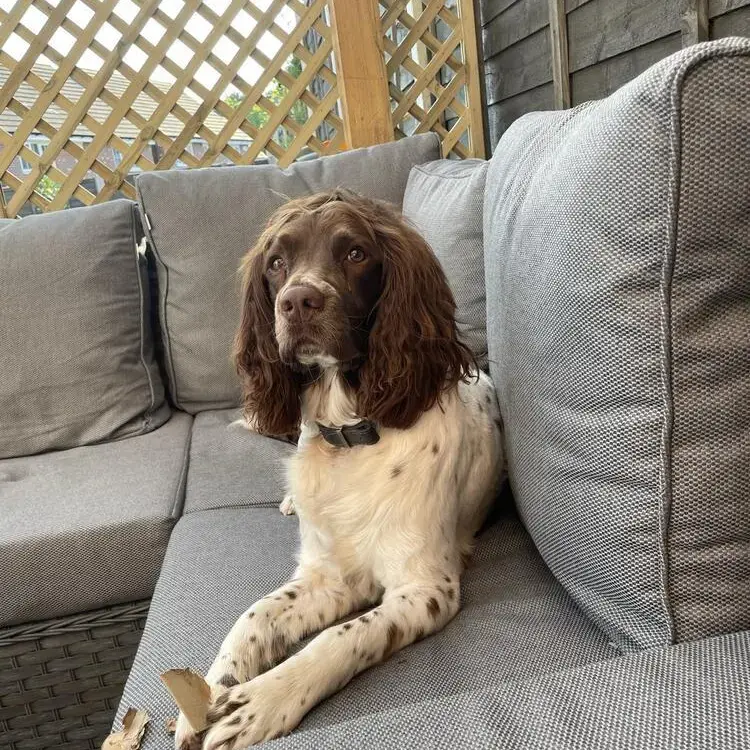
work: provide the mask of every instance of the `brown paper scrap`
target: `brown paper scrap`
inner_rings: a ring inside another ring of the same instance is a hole
[[[132,707],[128,709],[122,721],[123,727],[122,731],[112,733],[103,741],[102,750],[139,750],[141,743],[149,718],[145,711],[133,709]]]
[[[210,688],[201,675],[189,669],[172,669],[162,674],[161,679],[171,694],[179,708],[195,732],[200,732],[207,728],[208,724],[206,716],[211,700],[211,692]]]

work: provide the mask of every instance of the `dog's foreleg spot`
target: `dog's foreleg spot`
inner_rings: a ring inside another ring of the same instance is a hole
[[[368,624],[369,622],[369,618],[366,616],[361,616],[359,619],[362,624]]]
[[[427,603],[427,610],[430,615],[433,619],[437,619],[437,618],[440,613],[440,605],[435,597],[430,597]]]
[[[343,625],[343,629],[345,630],[349,630],[352,626],[353,625],[349,622]]]
[[[234,717],[229,720],[228,720],[227,724],[231,726],[233,726],[239,724],[242,720],[240,715],[235,715]]]
[[[233,687],[239,684],[239,681],[232,675],[228,674],[224,674],[219,678],[218,683],[227,688]]]
[[[225,693],[218,696],[214,702],[214,707],[218,708],[224,705],[229,699],[229,693]]]
[[[286,595],[289,599],[293,600],[297,598],[297,596],[296,592],[292,590],[287,590]]]
[[[396,623],[391,622],[388,627],[386,648],[384,648],[383,659],[386,659],[398,646],[402,638],[403,633]]]
[[[249,620],[255,617],[255,613],[254,611],[250,611],[247,616]]]

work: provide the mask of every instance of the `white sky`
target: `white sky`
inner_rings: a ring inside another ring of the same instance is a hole
[[[185,29],[201,43],[210,32],[212,26],[198,14],[194,14],[186,24]],[[181,68],[186,66],[194,53],[178,39],[169,48],[166,55]],[[83,29],[95,13],[83,1],[77,0],[67,18]],[[22,17],[22,24],[35,34],[40,31],[47,19],[45,14],[31,5]],[[63,29],[57,29],[50,41],[50,46],[66,56],[75,42],[74,37]],[[113,49],[121,35],[108,23],[104,23],[94,36],[107,49]],[[28,43],[12,32],[3,50],[16,60],[20,60],[28,48]],[[214,54],[227,64],[237,51],[237,45],[223,36],[213,48]],[[221,75],[209,65],[205,62],[196,70],[195,79],[211,89]],[[113,12],[129,24],[134,19],[140,8],[130,0],[119,0]],[[239,11],[230,25],[246,38],[255,26],[255,22],[245,11]],[[275,55],[281,45],[281,41],[266,31],[256,47],[269,57]],[[151,17],[141,32],[142,36],[154,45],[164,33],[164,27]],[[254,83],[262,71],[254,61],[247,59],[237,72],[248,83]],[[124,55],[124,61],[136,70],[140,69],[148,57],[134,45]],[[90,50],[86,50],[77,63],[78,67],[96,71],[101,67],[103,61]],[[288,31],[296,26],[297,16],[285,7],[276,19],[279,26]],[[162,0],[159,4],[160,9],[171,18],[175,18],[183,6],[182,0]],[[171,83],[175,79],[159,64],[150,76],[151,80]],[[225,13],[231,0],[204,0],[205,4],[218,14]],[[15,5],[16,0],[0,0],[0,7],[7,12]],[[264,11],[270,4],[271,0],[252,0],[255,6]],[[53,63],[45,56],[40,56],[38,62],[54,67]],[[47,0],[51,6],[57,6],[60,0]],[[232,86],[228,86],[225,95],[237,90]],[[92,6],[99,0],[90,0]]]

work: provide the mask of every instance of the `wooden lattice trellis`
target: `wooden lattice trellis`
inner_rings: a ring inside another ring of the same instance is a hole
[[[373,12],[373,35],[394,125],[380,140],[433,130],[441,136],[445,156],[484,155],[472,0],[293,0],[291,0],[0,0],[0,213],[13,217],[29,210],[56,210],[71,204],[102,202],[118,194],[134,198],[133,173],[142,170],[201,167],[224,163],[247,164],[266,159],[285,167],[305,153],[327,154],[362,143],[355,127],[368,113],[349,111],[358,104],[350,94],[359,74],[346,60],[339,40],[368,35],[361,20],[330,8],[330,4],[371,2],[380,12],[379,21]]]
[[[461,158],[484,155],[481,103],[473,7],[471,0],[455,0],[451,3],[440,0],[378,0],[384,11],[381,19],[393,124],[398,135],[436,131],[441,138],[444,157],[454,155]]]

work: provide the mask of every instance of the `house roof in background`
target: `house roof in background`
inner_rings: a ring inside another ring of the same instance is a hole
[[[132,109],[144,119],[148,121],[159,104],[142,91],[133,102]],[[14,98],[28,108],[32,107],[40,92],[24,80],[14,94]],[[107,90],[118,97],[124,93],[130,82],[118,72],[114,72],[106,86]],[[111,108],[97,97],[87,111],[97,122],[103,123],[111,112]],[[61,127],[67,116],[64,110],[52,104],[44,114],[44,120],[57,129]],[[21,120],[14,112],[6,108],[0,115],[0,128],[11,134],[15,131]],[[169,114],[160,125],[160,131],[173,138],[182,132],[183,124],[175,117]],[[192,116],[203,102],[198,98],[190,95],[189,91],[183,91],[178,99],[178,104]],[[68,78],[63,85],[61,93],[72,102],[76,102],[84,92],[84,88],[73,80]],[[115,130],[116,135],[125,140],[134,139],[141,130],[127,120],[122,120]],[[211,131],[218,133],[227,121],[213,111],[206,116],[204,123]],[[32,67],[35,74],[47,82],[51,79],[57,68],[47,65],[37,64]],[[74,131],[75,136],[90,137],[94,134],[87,128],[79,124]],[[7,68],[0,64],[0,89],[5,84],[10,74]],[[169,91],[172,85],[168,82],[151,81],[159,90],[165,93]],[[233,136],[232,140],[251,141],[250,136],[238,130]],[[95,76],[95,71],[85,71],[91,76]]]

